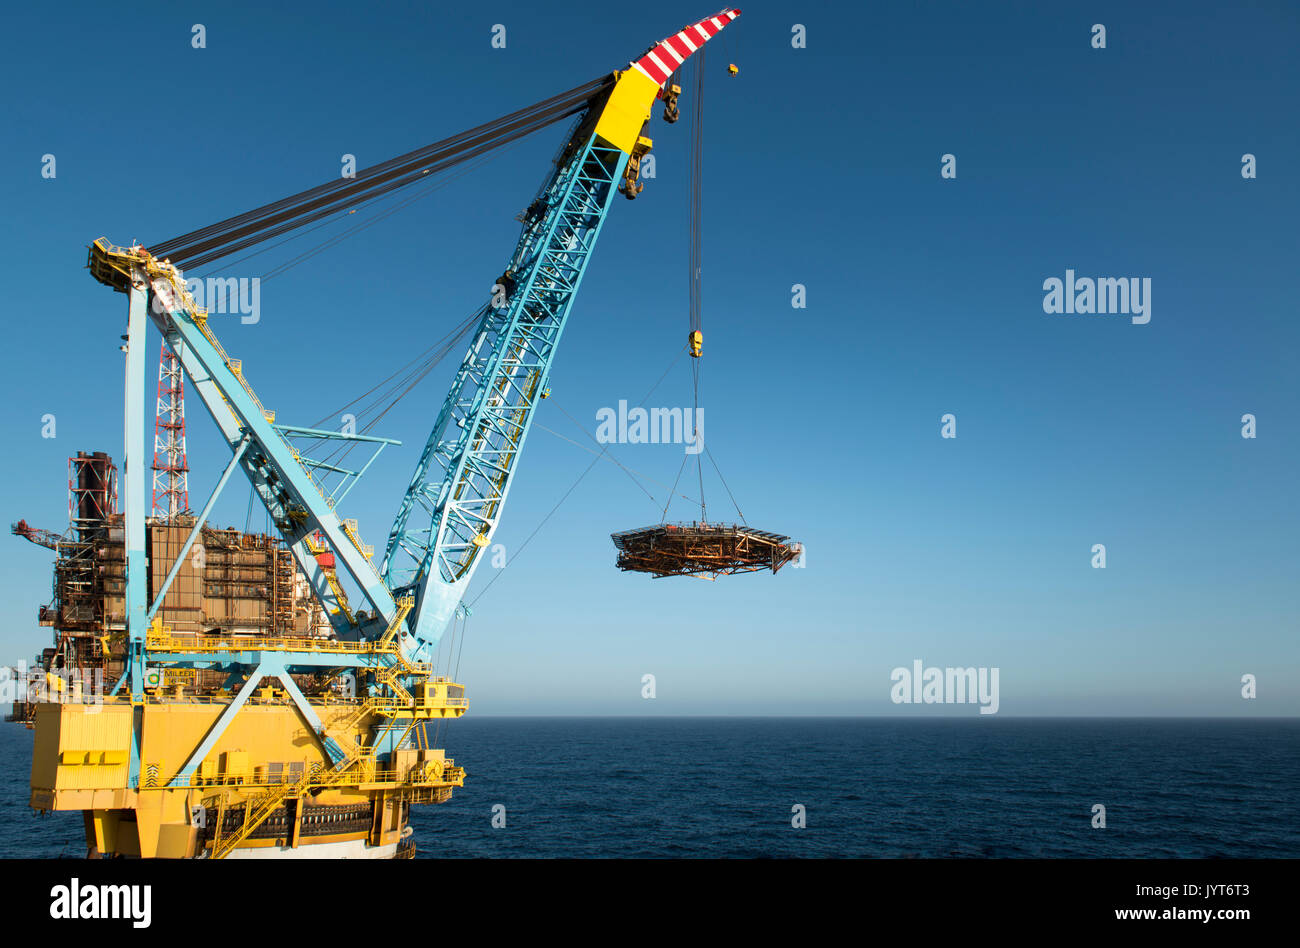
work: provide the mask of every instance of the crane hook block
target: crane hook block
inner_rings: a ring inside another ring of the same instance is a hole
[[[644,136],[639,136],[636,143],[631,152],[623,176],[623,180],[618,187],[618,191],[626,196],[630,200],[634,199],[643,190],[644,185],[638,181],[643,157],[653,148],[653,140]]]
[[[702,332],[698,330],[694,330],[688,334],[688,340],[691,356],[698,359],[702,354]]]
[[[737,66],[734,64],[729,64],[728,69],[729,75],[733,77],[737,76],[739,71]]]
[[[681,86],[675,83],[669,82],[662,95],[664,103],[663,120],[670,124],[677,122],[680,117],[678,98],[681,93]]]

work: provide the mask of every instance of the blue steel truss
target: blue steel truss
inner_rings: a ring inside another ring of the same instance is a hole
[[[522,232],[505,274],[496,287],[419,460],[392,527],[380,573],[395,595],[412,594],[416,602],[407,623],[426,653],[439,639],[454,615],[484,549],[490,544],[537,406],[544,394],[554,354],[628,156],[592,134],[562,157],[547,185],[525,214]]]

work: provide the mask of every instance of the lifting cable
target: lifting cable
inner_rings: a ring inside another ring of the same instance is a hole
[[[705,69],[705,50],[701,47],[695,67],[695,93],[692,105],[692,116],[688,224],[689,237],[688,272],[689,315],[691,338],[697,340],[703,337],[695,335],[702,331],[702,294],[701,290],[702,260],[701,220],[702,214],[702,147],[703,81]],[[744,516],[710,449],[705,444],[704,451],[708,456],[742,523],[746,523]],[[695,412],[694,418],[698,418],[701,381],[701,358],[692,358],[693,395]],[[705,500],[702,455],[697,454],[697,471],[700,494],[701,523],[707,523],[707,510]],[[677,486],[690,458],[684,457],[661,515],[661,522],[667,522],[668,509],[677,491]]]
[[[708,447],[705,445],[705,451],[708,455],[717,475],[733,504],[742,523],[747,526],[747,522],[730,488],[721,472],[720,468]]]
[[[612,86],[612,76],[604,76],[487,123],[360,171],[354,178],[335,180],[151,246],[150,252],[181,267],[199,266],[364,203],[476,157],[585,110]]]
[[[689,214],[689,310],[692,338],[702,338],[693,335],[701,330],[701,240],[700,229],[701,205],[703,80],[705,71],[705,48],[698,49],[698,61],[695,65],[695,91],[692,114]],[[700,386],[700,358],[692,358],[692,367],[694,409],[691,423],[696,424],[699,418]],[[697,452],[700,497],[701,523],[707,522],[703,476],[702,459]]]
[[[629,468],[615,458],[607,445],[602,446],[598,440],[575,418],[557,403],[561,411],[600,450],[595,452],[581,444],[537,422],[542,429],[590,453],[603,455],[626,473],[629,477],[648,497],[658,507],[657,501],[647,488],[638,480],[637,475],[662,486],[667,486],[647,475]],[[642,399],[639,407],[644,407],[645,404],[672,370],[689,347],[683,347],[664,372]],[[690,502],[699,503],[686,495],[677,495]]]
[[[677,485],[680,481],[681,475],[684,470],[689,457],[688,455],[684,455],[680,466],[661,516],[661,522],[666,522],[668,508],[677,490]]]
[[[658,510],[657,498],[640,481],[638,477],[661,486],[669,486],[644,473],[628,467],[621,462],[592,436],[590,432],[561,406],[557,405],[569,420],[593,442],[599,450],[594,450],[538,422],[534,422],[538,427],[590,454],[604,457],[624,472],[647,496]],[[682,499],[692,503],[699,501],[684,494],[678,494]]]

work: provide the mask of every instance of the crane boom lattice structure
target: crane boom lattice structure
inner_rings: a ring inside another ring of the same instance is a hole
[[[152,508],[154,516],[170,521],[189,511],[188,472],[185,431],[184,380],[180,361],[163,341],[161,347],[155,429],[153,469]]]

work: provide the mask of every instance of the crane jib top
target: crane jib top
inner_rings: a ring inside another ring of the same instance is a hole
[[[698,49],[741,14],[739,9],[725,9],[719,13],[688,26],[657,44],[621,73],[596,126],[596,133],[623,152],[631,154],[641,131],[650,116],[653,105],[670,76]]]

